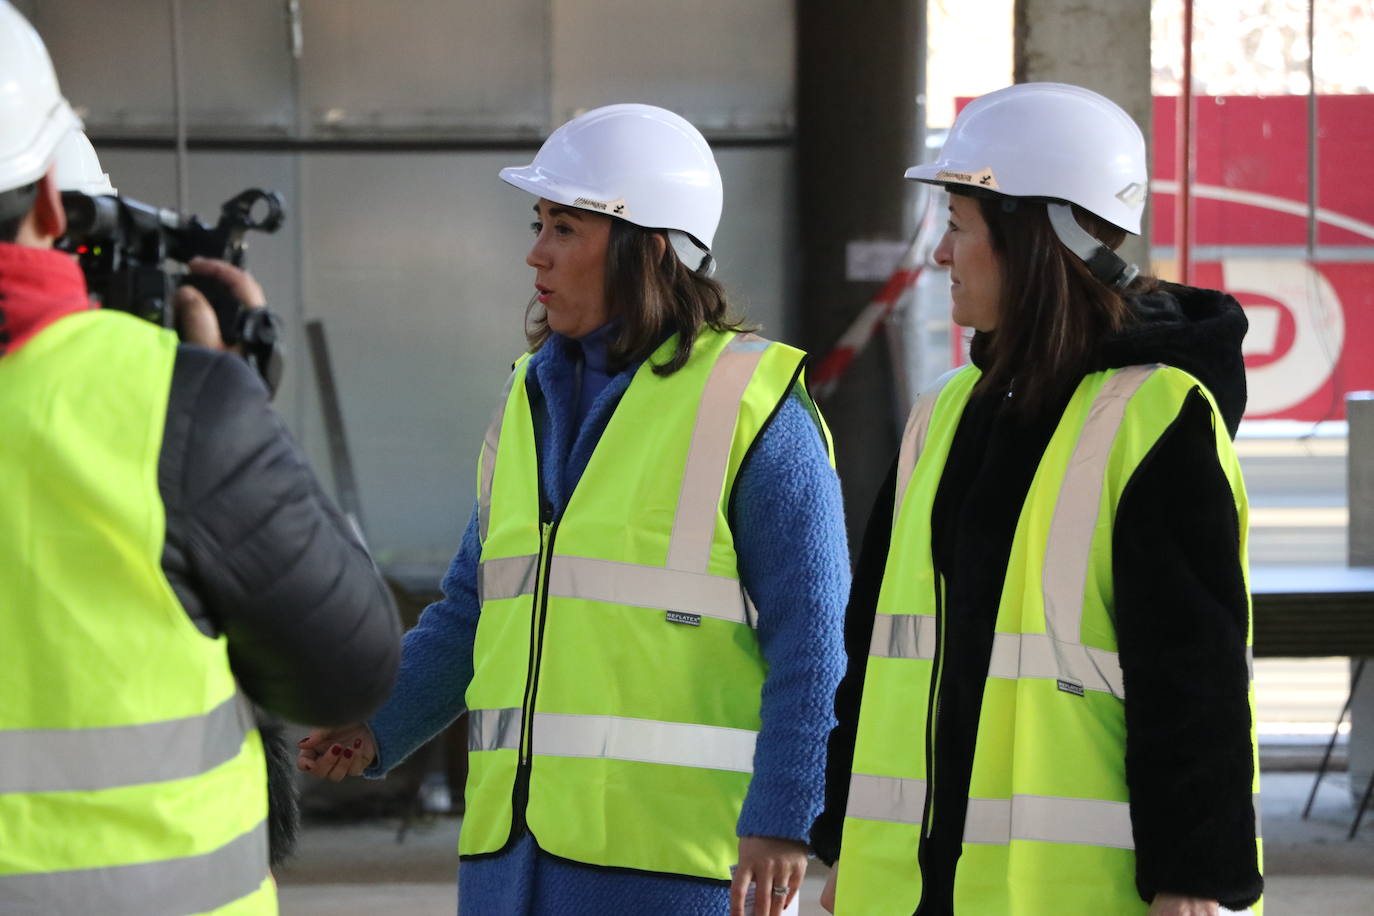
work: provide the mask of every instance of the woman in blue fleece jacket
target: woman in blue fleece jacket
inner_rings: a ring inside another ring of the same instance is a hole
[[[524,821],[518,789],[510,841],[493,853],[462,859],[458,910],[463,914],[740,913],[749,884],[757,885],[756,913],[778,915],[795,896],[805,870],[807,830],[822,806],[826,739],[832,724],[832,696],[844,668],[842,621],[850,575],[838,483],[810,400],[797,381],[756,435],[737,473],[727,506],[739,579],[756,610],[754,635],[764,668],[751,776],[735,826],[740,858],[733,883],[684,874],[602,867],[551,855]],[[537,444],[539,479],[548,519],[559,520],[633,379],[669,375],[687,362],[698,334],[734,333],[720,286],[710,279],[710,244],[720,212],[719,174],[705,140],[678,116],[650,106],[620,105],[589,112],[554,132],[530,167],[503,170],[501,178],[538,196],[536,238],[526,262],[536,270],[530,357],[523,370]],[[301,768],[324,778],[382,775],[460,715],[474,674],[474,644],[483,609],[479,573],[485,535],[478,506],[443,583],[443,595],[405,638],[401,672],[390,702],[366,725],[313,733],[302,745]],[[666,823],[650,827],[669,836],[682,825]],[[659,347],[677,333],[669,359]]]

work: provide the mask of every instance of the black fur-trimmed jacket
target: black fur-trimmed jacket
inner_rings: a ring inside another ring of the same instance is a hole
[[[181,344],[176,355],[157,477],[167,517],[162,567],[182,605],[202,633],[226,635],[231,666],[243,692],[260,708],[258,719],[267,757],[271,859],[277,865],[292,853],[296,836],[295,754],[275,716],[310,725],[334,725],[363,720],[388,698],[399,663],[399,622],[390,591],[344,517],[326,496],[269,404],[269,394],[257,375],[237,356]]]
[[[1126,690],[1126,768],[1137,857],[1137,889],[1146,902],[1160,891],[1216,899],[1231,909],[1243,909],[1258,899],[1263,886],[1257,859],[1246,647],[1248,605],[1238,551],[1238,522],[1229,485],[1216,458],[1210,405],[1195,391],[1133,477],[1120,503],[1112,538],[1119,654]],[[937,783],[933,808],[948,815],[933,821],[920,853],[924,883],[921,916],[952,913],[954,873],[960,853],[975,735],[1000,592],[1016,524],[1029,484],[1073,386],[1067,384],[1055,407],[1029,423],[1011,416],[1003,392],[972,398],[960,420],[932,510],[932,541],[936,562],[946,577],[948,608],[935,769],[946,775]],[[1102,344],[1095,370],[1159,362],[1189,371],[1212,393],[1233,436],[1245,407],[1245,380],[1240,344],[1248,324],[1236,300],[1217,292],[1163,284],[1131,301],[1136,319],[1128,330]],[[856,571],[846,627],[849,668],[835,698],[838,724],[830,739],[826,807],[813,828],[812,843],[821,859],[834,862],[839,852],[869,641],[890,539],[896,474],[890,473],[868,525]]]
[[[202,632],[226,635],[232,669],[246,695],[272,714],[304,724],[334,725],[363,720],[388,697],[399,661],[399,622],[388,588],[350,526],[322,490],[271,406],[265,386],[240,357],[181,344],[176,355],[158,471],[159,487],[167,516],[163,568],[182,605]]]

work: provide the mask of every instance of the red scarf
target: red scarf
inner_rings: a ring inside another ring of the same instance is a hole
[[[95,307],[88,297],[84,278],[74,257],[59,251],[35,248],[9,243],[0,243],[0,357],[16,350],[44,328],[64,316]]]

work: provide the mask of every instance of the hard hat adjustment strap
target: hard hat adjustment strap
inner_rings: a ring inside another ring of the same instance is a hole
[[[700,272],[709,277],[714,273],[715,261],[709,250],[700,245],[689,233],[680,230],[670,229],[667,234],[670,243],[679,260],[693,272]]]
[[[1051,225],[1061,243],[1086,264],[1094,276],[1106,285],[1118,289],[1125,289],[1139,273],[1138,266],[1128,263],[1107,246],[1083,229],[1074,218],[1071,205],[1048,201],[1046,207]]]

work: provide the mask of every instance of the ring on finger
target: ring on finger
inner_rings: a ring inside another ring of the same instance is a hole
[[[771,892],[772,896],[777,897],[783,897],[790,893],[790,888],[785,885],[776,885],[772,887]]]

